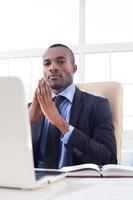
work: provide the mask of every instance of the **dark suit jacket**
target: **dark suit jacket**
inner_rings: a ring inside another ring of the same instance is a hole
[[[108,100],[103,98],[99,97],[83,92],[76,88],[71,110],[70,120],[69,124],[71,124],[74,128],[72,135],[70,137],[69,141],[65,147],[68,148],[70,155],[70,165],[74,165],[84,163],[95,163],[99,165],[102,165],[110,163],[117,163],[116,152],[116,143],[114,133],[114,129],[112,121],[112,116]],[[43,118],[31,125],[32,131],[32,136],[34,156],[35,165],[36,167],[36,162],[38,154],[41,132],[42,131],[44,118]]]

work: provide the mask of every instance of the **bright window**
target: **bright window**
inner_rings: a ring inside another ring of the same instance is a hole
[[[0,2],[0,24],[1,28],[0,37],[0,50],[7,50],[7,51],[11,50],[26,49],[43,48],[48,46],[54,43],[65,43],[68,45],[78,45],[78,26],[79,12],[78,14],[79,8],[79,1],[77,0],[29,0],[5,0]]]
[[[133,52],[122,52],[120,53],[113,53],[111,57],[112,73],[112,80],[120,81],[122,83],[128,83],[133,82],[133,77],[132,73],[133,65]]]
[[[86,0],[86,43],[89,44],[107,43],[122,42],[126,42],[133,41],[133,28],[132,24],[133,18],[133,1],[131,0]]]
[[[85,57],[85,82],[93,82],[104,81],[108,81],[109,79],[109,58],[108,54],[104,54],[100,53],[102,54],[87,54]]]

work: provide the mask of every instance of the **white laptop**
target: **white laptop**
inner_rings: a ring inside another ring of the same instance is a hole
[[[0,77],[0,187],[18,188],[27,189],[34,189],[39,188],[50,183],[58,180],[64,178],[65,174],[61,172],[48,170],[42,170],[35,173],[33,161],[33,157],[31,137],[31,133],[29,120],[26,101],[25,102],[24,87],[21,80],[15,77]],[[38,178],[36,178],[36,173],[37,175]]]

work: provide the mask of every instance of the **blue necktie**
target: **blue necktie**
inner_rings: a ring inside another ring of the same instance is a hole
[[[59,155],[60,139],[61,133],[59,129],[55,126],[53,124],[49,123],[48,131],[47,136],[46,147],[44,159],[45,160],[44,164],[44,168],[58,168],[59,159]],[[61,114],[59,107],[60,104],[64,101],[65,97],[61,96],[58,96],[53,99],[53,100],[55,104],[56,107]]]

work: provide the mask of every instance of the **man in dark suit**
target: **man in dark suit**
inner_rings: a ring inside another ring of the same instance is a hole
[[[95,163],[99,165],[102,165],[110,163],[117,163],[116,148],[116,143],[114,133],[114,129],[112,121],[112,116],[108,100],[103,98],[99,97],[80,91],[73,83],[73,76],[77,69],[73,53],[69,47],[61,44],[56,44],[49,47],[43,55],[43,68],[44,78],[40,79],[32,102],[29,108],[29,114],[31,123],[33,146],[35,167],[54,168],[59,168],[65,166],[86,163]],[[64,97],[63,98],[58,106],[52,101],[58,96]]]

